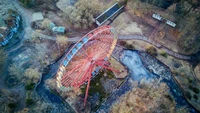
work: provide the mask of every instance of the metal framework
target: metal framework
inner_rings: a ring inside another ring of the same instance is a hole
[[[109,67],[108,59],[112,53],[116,45],[117,40],[117,36],[116,36],[112,27],[108,26],[102,26],[95,29],[87,34],[78,41],[70,50],[65,57],[61,64],[59,68],[56,76],[57,82],[57,86],[58,86],[60,90],[65,91],[71,90],[73,88],[78,88],[85,83],[87,83],[86,94],[85,93],[84,105],[86,104],[88,93],[91,77],[98,73],[98,71],[102,68],[103,68],[111,70],[113,69]]]

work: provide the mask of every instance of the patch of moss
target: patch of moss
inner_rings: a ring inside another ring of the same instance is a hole
[[[124,46],[128,49],[135,49],[135,47],[131,44],[127,44]]]

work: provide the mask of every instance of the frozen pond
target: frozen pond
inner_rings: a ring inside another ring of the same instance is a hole
[[[143,65],[140,58],[139,54],[136,52],[131,51],[127,50],[125,50],[124,52],[123,50],[123,54],[121,58],[122,59],[120,59],[123,64],[128,67],[129,71],[130,71],[131,77],[132,78],[135,80],[139,81],[144,78],[148,79],[149,77],[150,79],[151,73],[149,73]]]
[[[143,64],[141,60],[141,55],[140,57],[139,51],[124,50],[120,59],[120,60],[128,69],[131,77],[134,81],[138,81],[140,83],[143,78],[143,82],[149,82],[153,79],[157,78],[162,82],[166,83],[169,87],[170,91],[170,93],[173,97],[177,104],[176,107],[186,106],[188,107],[190,112],[193,113],[197,113],[197,112],[186,100],[182,94],[182,92],[181,90],[173,78],[171,73],[169,69],[163,64],[156,59],[154,58],[150,58],[146,53],[146,58],[144,52],[143,54],[143,60],[149,61],[151,62],[153,66],[158,65],[156,69],[153,69],[153,72],[150,73],[147,69]],[[164,73],[162,74],[158,74],[152,73],[156,71],[159,73]],[[152,66],[148,66],[148,68],[152,68]]]

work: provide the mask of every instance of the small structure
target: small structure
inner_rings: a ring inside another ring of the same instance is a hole
[[[43,20],[44,18],[42,13],[40,12],[36,13],[33,13],[32,17],[32,21],[34,21]]]
[[[153,14],[152,17],[160,21],[164,22],[168,25],[175,28],[176,26],[177,25],[173,22],[162,17],[158,14]]]
[[[56,33],[60,33],[64,34],[65,30],[65,27],[61,26],[56,26],[58,27],[54,27],[53,26],[52,31]]]
[[[103,24],[109,19],[116,14],[122,9],[125,7],[123,5],[122,7],[119,3],[115,3],[114,5],[109,8],[101,14],[95,19],[96,24],[99,26]]]
[[[152,17],[156,19],[161,21],[162,19],[162,17],[158,14],[153,14]]]
[[[168,20],[167,19],[166,24],[167,24],[173,27],[177,26],[176,25],[175,23]]]

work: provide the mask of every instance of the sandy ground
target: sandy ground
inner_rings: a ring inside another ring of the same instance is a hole
[[[119,15],[112,24],[112,25],[115,29],[118,34],[143,34],[142,31],[142,30],[138,25],[137,23],[131,20],[130,16],[126,13],[123,13]]]

